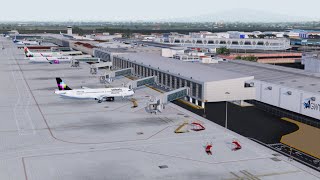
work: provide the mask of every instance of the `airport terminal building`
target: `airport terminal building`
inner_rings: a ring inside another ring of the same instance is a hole
[[[207,102],[237,101],[241,102],[245,100],[253,101],[267,105],[270,111],[276,111],[284,116],[302,120],[309,119],[319,119],[320,115],[320,83],[320,76],[313,73],[309,73],[302,70],[292,69],[283,67],[237,60],[233,61],[229,61],[206,65],[199,63],[187,63],[174,59],[161,57],[160,54],[143,52],[132,52],[126,53],[123,51],[115,54],[115,50],[111,51],[100,49],[94,49],[94,54],[100,58],[112,61],[114,67],[119,69],[130,68],[134,69],[132,74],[140,78],[151,76],[157,76],[157,81],[158,85],[169,90],[173,90],[182,87],[190,87],[190,94],[189,101],[197,105],[204,107]],[[318,122],[316,126],[320,125]],[[147,49],[152,47],[146,47]]]
[[[142,78],[142,77],[157,76],[157,84],[160,86],[169,90],[178,89],[182,87],[190,87],[190,94],[189,101],[197,105],[204,107],[206,102],[235,101],[239,101],[254,98],[254,87],[246,86],[246,82],[253,80],[254,76],[248,76],[219,69],[209,67],[199,64],[188,63],[163,57],[150,53],[129,53],[118,55],[113,57],[112,61],[114,67],[123,69],[126,68],[133,68],[133,75]]]
[[[174,36],[156,38],[154,41],[155,42],[172,45],[182,46],[189,47],[197,47],[214,48],[218,48],[225,47],[229,49],[235,49],[258,50],[285,50],[290,48],[290,40],[284,38],[272,39],[251,39],[235,38],[213,37],[192,37],[180,36],[172,35]]]

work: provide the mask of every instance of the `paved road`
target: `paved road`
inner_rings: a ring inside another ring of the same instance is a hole
[[[256,139],[264,143],[269,144],[279,143],[282,136],[294,132],[299,128],[294,124],[284,121],[279,117],[275,116],[255,107],[240,107],[231,103],[228,103],[228,128],[233,131],[238,133],[244,136]],[[222,126],[225,126],[225,103],[224,102],[220,103],[206,103],[206,118],[211,121],[216,123]],[[205,111],[201,110],[196,110],[189,107],[184,104],[177,102],[174,103],[189,110],[199,115],[203,115]]]

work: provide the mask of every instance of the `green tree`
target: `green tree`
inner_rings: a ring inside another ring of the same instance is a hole
[[[75,26],[72,28],[74,33],[81,35],[85,34],[85,31],[81,28],[77,26]]]
[[[230,50],[225,47],[220,47],[222,48],[217,48],[216,51],[217,54],[224,55],[229,55],[230,54]]]
[[[131,38],[132,34],[132,31],[129,29],[128,29],[124,32],[123,37],[126,38]]]
[[[248,55],[250,56],[245,56],[240,59],[253,62],[257,62],[258,58],[253,55]]]
[[[235,59],[240,60],[243,58],[239,55],[238,54],[235,58]]]

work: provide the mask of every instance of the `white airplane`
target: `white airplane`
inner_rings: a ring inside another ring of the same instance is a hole
[[[29,57],[29,62],[34,63],[48,63],[53,64],[68,63],[72,61],[70,60],[76,60],[84,58],[90,58],[93,56],[89,55],[81,55],[77,56],[69,56],[53,57]]]
[[[39,42],[35,41],[26,41],[28,40],[21,41],[14,39],[13,42],[17,45],[39,45]]]
[[[29,62],[34,63],[46,63],[55,64],[66,63],[71,61],[73,57],[67,56],[63,56],[61,57],[31,57],[29,58]]]
[[[39,52],[35,53],[30,51],[26,46],[24,49],[24,50],[26,57],[54,57],[71,56],[75,56],[82,55],[84,54],[80,51],[76,51],[60,52]]]
[[[34,53],[30,51],[26,46],[24,49],[24,50],[26,57],[59,57],[64,56],[61,53],[57,52],[40,52]]]
[[[135,92],[131,89],[123,87],[113,88],[108,88],[92,89],[83,87],[82,89],[73,89],[73,90],[64,83],[61,78],[56,78],[57,85],[59,89],[60,90],[55,90],[55,94],[66,97],[81,99],[94,99],[98,101],[98,103],[102,103],[103,100],[108,101],[114,101],[115,96],[116,97],[120,97],[125,98],[123,97],[133,96]]]

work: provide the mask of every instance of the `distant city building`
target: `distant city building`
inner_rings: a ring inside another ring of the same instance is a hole
[[[12,31],[8,31],[7,33],[10,37],[11,36],[19,35],[19,32],[16,30],[10,30]]]
[[[301,63],[302,53],[297,52],[295,53],[287,52],[280,53],[282,52],[272,52],[274,53],[269,52],[267,53],[233,53],[229,55],[219,55],[223,58],[231,60],[242,59],[246,57],[254,57],[256,62],[268,64],[272,64],[291,63]]]
[[[194,48],[190,49],[182,47],[173,47],[169,48],[162,48],[162,50],[161,55],[164,57],[176,59],[183,61],[190,62],[212,63],[218,63],[219,61],[223,61],[223,59],[218,57],[212,56],[214,54],[208,49]]]
[[[72,27],[70,26],[68,26],[67,29],[67,34],[71,36],[72,35],[73,35]]]
[[[109,35],[111,34],[107,32],[100,34],[91,34],[90,37],[91,38],[95,40],[102,41],[113,41],[113,39],[118,38],[122,38],[122,34],[118,33],[113,35]]]
[[[274,35],[274,38],[259,38],[255,37],[254,33],[239,32],[233,31],[222,33],[213,33],[203,31],[205,32],[193,33],[189,33],[189,35],[179,34],[177,33],[165,34],[161,37],[153,39],[156,42],[166,44],[176,45],[190,47],[199,47],[214,48],[218,48],[225,47],[229,49],[241,49],[264,50],[285,50],[291,48],[290,44],[290,40],[285,38],[277,38],[277,35]]]
[[[313,39],[319,39],[320,37],[320,31],[308,30],[301,30],[300,34],[299,32],[299,37],[302,39],[310,39],[308,38]]]
[[[162,53],[160,54],[164,57],[173,58],[174,55],[183,54],[184,54],[185,48],[181,47],[175,48],[177,47],[172,47],[174,48],[162,48]]]
[[[318,53],[313,53],[309,54],[305,54],[302,59],[302,65],[303,63],[305,67],[305,71],[306,71],[314,73],[320,73],[320,54]]]
[[[299,30],[293,29],[295,30],[291,30],[285,31],[285,35],[290,38],[299,38],[301,32],[303,32],[303,30]]]

